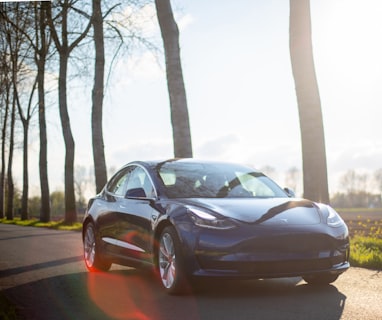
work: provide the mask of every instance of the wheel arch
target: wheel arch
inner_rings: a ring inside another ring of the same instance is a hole
[[[159,239],[162,232],[166,227],[171,226],[175,228],[173,229],[176,229],[170,220],[166,219],[166,220],[161,221],[156,228],[154,233],[153,244],[153,253],[154,265],[156,269],[158,266],[158,257]]]
[[[88,215],[83,222],[82,229],[82,241],[84,238],[84,232],[86,227],[89,223],[93,223],[93,224],[96,229],[96,225],[93,218],[89,215]]]

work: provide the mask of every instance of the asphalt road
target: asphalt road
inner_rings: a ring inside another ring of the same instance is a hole
[[[166,319],[186,320],[263,319],[320,320],[355,319],[382,319],[382,272],[352,268],[340,277],[333,285],[317,288],[306,285],[300,278],[219,282],[207,281],[197,286],[193,294],[181,296],[169,296],[164,293],[155,278],[141,271],[120,267],[113,267],[109,273],[88,273],[82,261],[82,246],[80,233],[0,224],[0,288],[20,309],[21,319],[51,320],[58,319],[131,319],[137,320]]]

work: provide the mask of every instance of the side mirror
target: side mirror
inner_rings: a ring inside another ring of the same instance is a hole
[[[297,197],[296,196],[293,190],[287,187],[285,187],[284,190],[288,196],[288,197],[293,198]]]
[[[140,188],[133,188],[126,191],[125,198],[145,198],[147,197],[145,192],[144,189],[139,187]]]

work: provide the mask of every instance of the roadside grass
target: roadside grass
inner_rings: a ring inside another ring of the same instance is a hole
[[[348,225],[350,236],[350,262],[352,266],[378,270],[382,270],[382,213],[380,219],[371,219],[368,215],[367,209],[365,212],[359,212],[355,219],[345,221]]]
[[[0,223],[6,224],[10,224],[22,226],[26,226],[41,227],[54,229],[59,230],[76,231],[80,231],[82,227],[82,223],[80,222],[76,222],[70,225],[66,224],[65,224],[64,220],[51,221],[47,222],[42,222],[37,219],[20,220],[22,219],[15,217],[17,218],[15,218],[11,220],[7,220],[6,218],[0,219]]]
[[[375,238],[371,237],[356,236],[353,238],[351,238],[350,255],[350,262],[352,266],[356,267],[360,267],[377,270],[382,270],[382,239]]]

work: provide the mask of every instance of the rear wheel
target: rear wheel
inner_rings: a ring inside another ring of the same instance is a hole
[[[314,275],[304,276],[303,278],[308,284],[315,285],[327,285],[335,281],[336,281],[339,276],[338,274],[322,274],[320,275]]]
[[[84,258],[86,266],[89,271],[106,271],[110,269],[111,263],[101,258],[99,250],[99,245],[97,239],[95,228],[93,223],[90,222],[86,224],[85,229],[83,242]]]
[[[187,287],[187,283],[183,268],[183,258],[180,246],[180,241],[174,228],[170,226],[165,228],[161,234],[159,240],[158,255],[158,265],[161,282],[167,292],[171,294],[177,294],[185,292]]]

